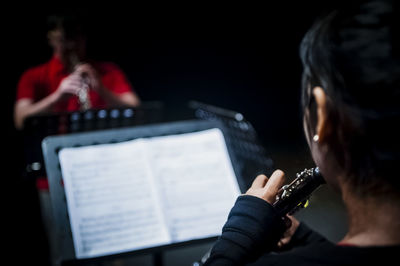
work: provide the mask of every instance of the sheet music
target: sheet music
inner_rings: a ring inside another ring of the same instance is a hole
[[[204,131],[179,135],[156,137],[149,140],[149,148],[147,149],[154,177],[158,185],[159,193],[163,199],[162,204],[172,241],[176,242],[219,235],[226,220],[229,212],[240,192],[225,143],[222,132],[217,128]]]
[[[144,156],[144,143],[142,139],[122,143],[91,146],[76,148],[67,148],[60,151],[59,158],[61,165],[68,206],[75,251],[77,258],[87,258],[116,253],[168,243],[170,240],[155,192],[155,186],[152,182],[151,174],[148,162]]]
[[[106,144],[73,148],[66,148],[60,151],[59,157],[65,188],[75,251],[77,258],[88,258],[199,238],[219,235],[229,212],[240,192],[221,131],[217,128],[199,132],[141,139],[113,144]]]

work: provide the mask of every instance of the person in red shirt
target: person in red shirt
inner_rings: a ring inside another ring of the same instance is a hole
[[[124,106],[136,107],[140,104],[140,100],[121,69],[113,63],[97,62],[88,59],[86,55],[86,37],[82,26],[76,17],[60,16],[51,16],[49,20],[49,30],[47,34],[49,43],[53,50],[53,56],[49,61],[41,65],[31,68],[24,72],[18,83],[14,115],[16,129],[22,129],[24,120],[29,116],[47,112],[59,112],[83,110],[91,108],[102,108]]]
[[[76,15],[67,14],[49,17],[47,36],[49,44],[52,49],[52,57],[48,62],[31,68],[25,71],[18,82],[14,110],[14,121],[16,129],[22,129],[26,118],[32,116],[43,113],[54,113],[84,110],[91,108],[95,109],[125,106],[134,107],[140,105],[140,100],[123,72],[117,65],[107,62],[98,62],[88,59],[86,52],[86,37],[83,21]],[[40,232],[42,225],[47,235],[45,242],[37,242],[37,235],[33,235],[37,244],[35,256],[45,262],[40,265],[47,265],[48,257],[57,258],[56,251],[47,249],[56,244],[54,229],[52,225],[53,219],[47,178],[41,176],[36,178],[36,186],[39,195],[37,211],[41,213],[39,220],[35,220],[36,216],[28,218],[32,220],[35,232]],[[36,198],[28,199],[35,204]]]

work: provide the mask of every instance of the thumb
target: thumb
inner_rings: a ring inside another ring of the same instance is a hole
[[[276,170],[271,176],[268,181],[264,188],[264,190],[265,200],[271,204],[274,202],[279,191],[285,182],[285,176],[284,172],[280,170]]]

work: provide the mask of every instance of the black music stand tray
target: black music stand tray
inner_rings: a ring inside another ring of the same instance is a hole
[[[214,128],[219,128],[223,133],[226,139],[226,129],[222,123],[218,121],[189,120],[185,121],[139,126],[99,131],[72,134],[60,136],[54,136],[46,137],[42,143],[43,154],[49,183],[51,200],[57,243],[53,248],[57,249],[58,256],[52,261],[56,265],[64,265],[70,263],[79,265],[89,261],[98,260],[107,260],[109,257],[122,256],[124,254],[107,256],[96,258],[78,260],[75,255],[66,199],[64,188],[62,184],[62,176],[58,153],[63,148],[121,142],[140,138],[187,133],[199,131]],[[198,243],[211,240],[215,237],[204,239],[194,240],[178,243],[125,253],[130,255],[151,253],[155,254],[154,260],[156,264],[161,265],[162,261],[160,253],[168,248],[186,245],[190,243]],[[228,140],[226,142],[228,150],[239,186],[242,192],[247,189],[247,185],[240,174],[240,169],[237,169],[236,157]]]

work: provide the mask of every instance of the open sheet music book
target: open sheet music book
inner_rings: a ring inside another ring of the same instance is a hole
[[[210,129],[198,132],[148,138],[143,138],[117,143],[67,148],[62,149],[59,155],[76,257],[81,258],[89,258],[120,253],[195,239],[200,239],[219,235],[229,212],[240,192],[227,149],[222,132],[218,129]]]

